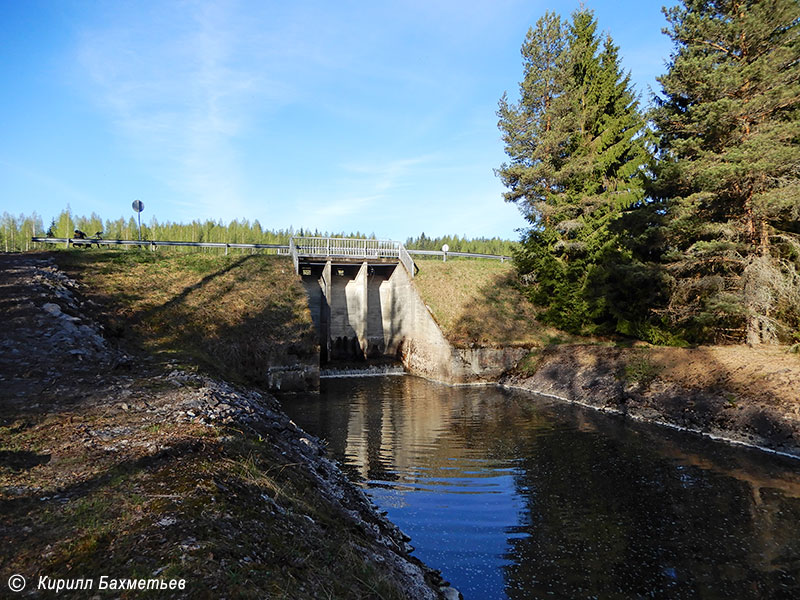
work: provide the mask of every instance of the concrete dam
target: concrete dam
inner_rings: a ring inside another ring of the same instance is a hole
[[[401,265],[362,262],[357,264],[328,261],[324,264],[309,264],[301,267],[301,274],[308,298],[313,322],[319,334],[321,364],[332,361],[354,361],[367,359],[390,358],[401,359],[402,341],[417,329],[412,323],[418,318],[418,300],[405,269]]]
[[[303,281],[313,322],[319,335],[320,365],[335,361],[347,362],[380,359],[400,360],[408,372],[448,383],[461,383],[492,380],[504,371],[514,366],[528,351],[520,348],[455,348],[446,339],[413,283],[416,266],[400,243],[375,240],[352,240],[332,238],[303,238],[303,243],[292,243],[292,254],[296,269]]]

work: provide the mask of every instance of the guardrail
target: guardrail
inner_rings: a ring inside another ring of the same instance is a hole
[[[449,257],[462,257],[500,260],[502,262],[513,259],[509,256],[500,255],[432,250],[409,250],[400,242],[388,240],[374,240],[351,238],[335,238],[311,237],[291,238],[289,245],[269,244],[225,243],[148,240],[124,240],[116,239],[32,237],[31,241],[35,243],[44,243],[86,246],[95,245],[148,247],[153,250],[160,246],[173,247],[177,246],[211,248],[224,248],[227,255],[229,248],[274,250],[278,254],[291,256],[297,271],[300,256],[344,258],[395,258],[404,264],[409,273],[414,274],[415,266],[412,256],[438,256],[445,260]]]
[[[450,251],[446,252],[438,250],[409,250],[406,251],[411,255],[436,256],[442,257],[445,261],[447,257],[459,257],[480,258],[500,260],[502,262],[513,259],[513,257],[505,255],[500,255],[476,253],[454,252]]]
[[[277,254],[289,254],[289,246],[277,244],[218,243],[210,242],[190,242],[178,241],[144,240],[139,241],[135,240],[104,239],[96,238],[66,238],[32,237],[31,241],[37,243],[48,243],[81,246],[101,245],[112,246],[131,246],[148,247],[152,250],[160,246],[179,246],[213,248],[224,248],[227,254],[228,249],[233,248],[266,249],[275,250]]]

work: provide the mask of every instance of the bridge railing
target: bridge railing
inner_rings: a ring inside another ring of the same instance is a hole
[[[416,265],[415,264],[409,253],[401,243],[399,250],[399,259],[406,269],[412,278],[415,276]]]
[[[294,237],[293,243],[300,256],[321,257],[370,258],[399,258],[401,243],[396,241],[368,239],[316,237]]]
[[[396,259],[403,264],[413,278],[415,267],[413,260],[401,242],[390,240],[364,239],[358,238],[303,237],[294,237],[291,242],[291,252],[299,257],[322,258],[375,259]]]
[[[295,273],[299,273],[299,259],[296,245],[294,241],[294,237],[290,237],[288,250],[293,262],[294,269]]]

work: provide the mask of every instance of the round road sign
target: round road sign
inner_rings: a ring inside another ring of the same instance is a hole
[[[143,211],[144,207],[144,206],[143,202],[139,200],[135,200],[132,204],[132,207],[135,212],[139,213]]]

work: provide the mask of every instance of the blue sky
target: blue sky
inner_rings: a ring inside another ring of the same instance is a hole
[[[69,204],[74,213],[128,218],[134,198],[145,202],[143,220],[258,219],[266,228],[317,228],[322,231],[359,231],[393,239],[450,234],[514,238],[524,222],[516,207],[502,201],[503,187],[492,171],[505,160],[495,112],[503,91],[515,97],[522,70],[519,50],[528,28],[554,4],[535,0],[359,2],[186,1],[120,2],[0,0],[0,210],[15,214],[37,212],[47,222]],[[610,32],[645,103],[671,50],[659,1],[605,0],[584,4],[595,11],[601,29]],[[558,3],[557,11],[567,17],[579,2]]]

